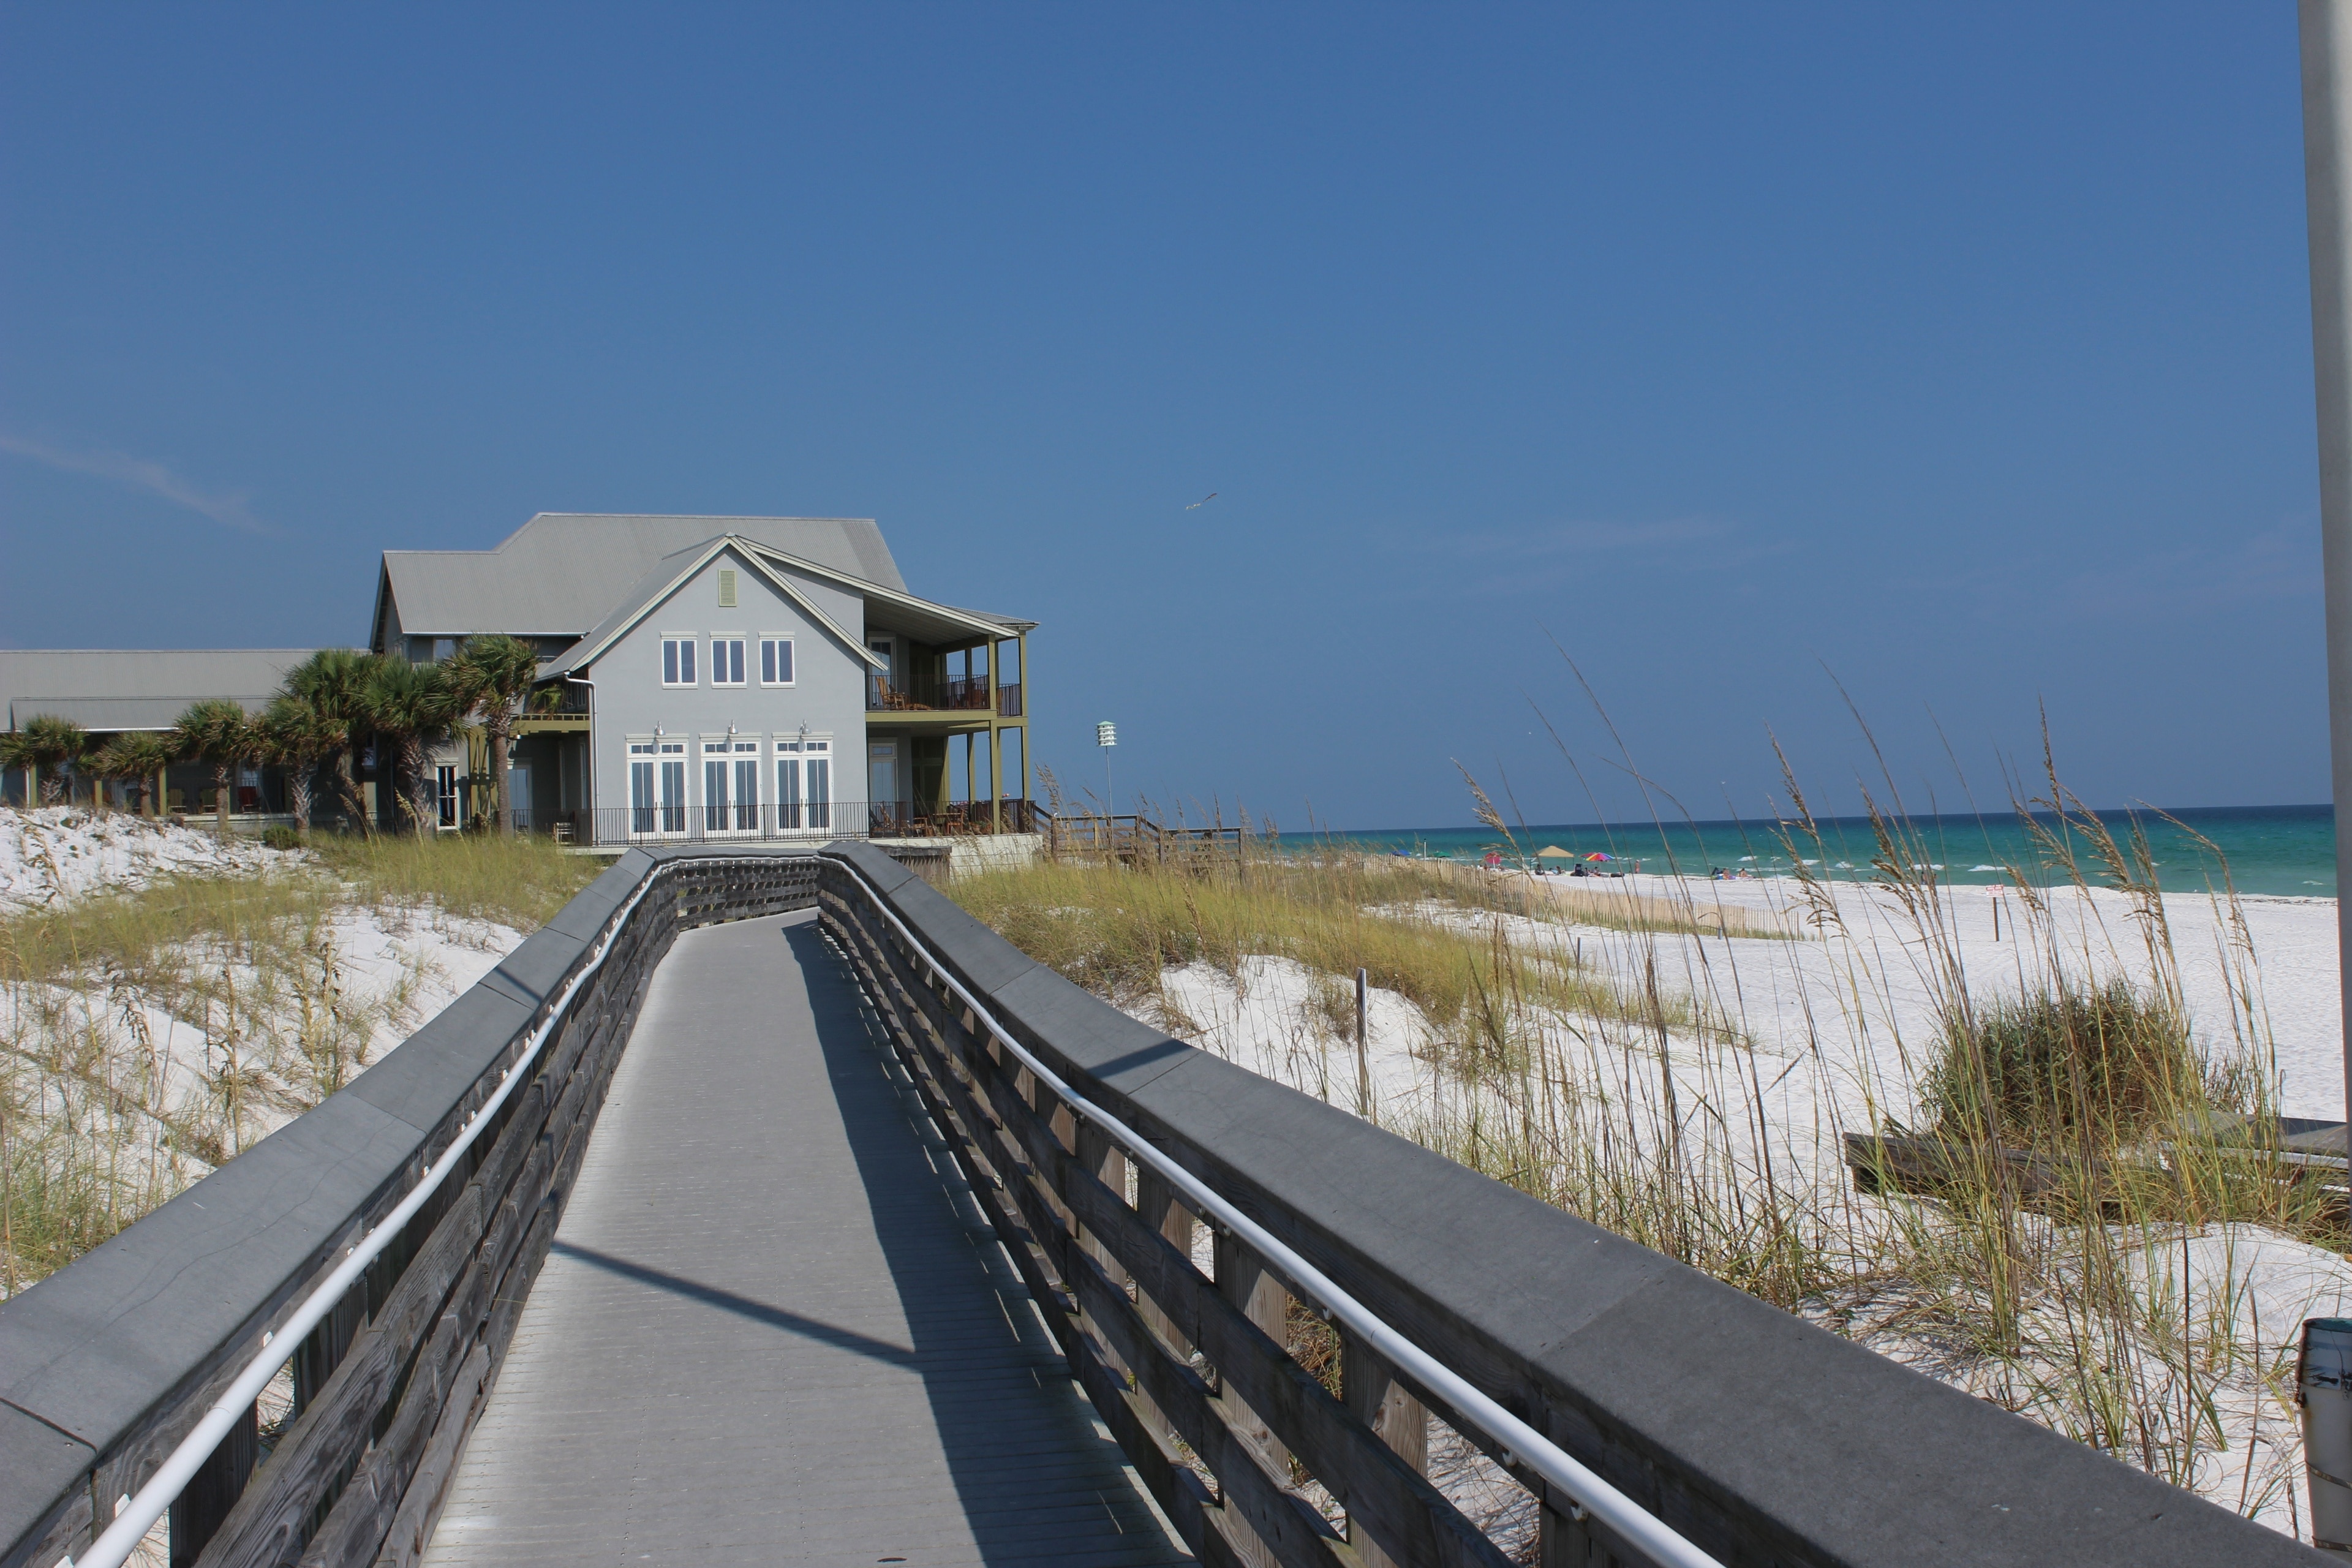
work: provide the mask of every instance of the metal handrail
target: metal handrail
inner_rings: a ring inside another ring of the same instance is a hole
[[[261,1348],[146,1483],[119,1510],[113,1521],[79,1561],[68,1554],[58,1568],[120,1568],[315,1326],[328,1315],[369,1266],[446,1180],[512,1092],[529,1078],[528,1069],[566,1016],[581,990],[603,967],[616,940],[664,870],[724,860],[698,858],[668,862],[650,871],[628,902],[609,921],[588,963],[578,972],[518,1059],[500,1074],[500,1082],[483,1104],[468,1116],[454,1141],[396,1206],[349,1247],[346,1258],[278,1329],[265,1332]]]
[[[1394,1367],[1447,1403],[1499,1444],[1505,1462],[1523,1465],[1633,1545],[1666,1568],[1724,1568],[1719,1563],[1372,1312],[1307,1260],[1117,1117],[1088,1101],[996,1022],[986,1007],[931,953],[859,868],[842,856],[824,855],[850,873],[872,903],[998,1042],[1077,1116],[1090,1122],[1192,1201],[1203,1213],[1247,1244],[1328,1315],[1359,1336]]]

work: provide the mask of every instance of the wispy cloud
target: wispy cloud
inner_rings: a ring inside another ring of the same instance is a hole
[[[1721,520],[1696,517],[1632,522],[1603,521],[1573,521],[1538,526],[1515,533],[1475,536],[1471,548],[1487,552],[1529,557],[1641,552],[1726,540],[1737,531],[1735,525]]]
[[[1464,569],[1458,590],[1483,595],[1551,592],[1572,584],[1591,581],[1595,572],[1624,573],[1643,570],[1671,559],[1677,573],[1735,573],[1794,549],[1792,542],[1759,537],[1736,521],[1706,516],[1634,521],[1592,520],[1534,523],[1517,528],[1457,531],[1429,529],[1395,536],[1395,547],[1412,553],[1444,555]]]
[[[6,432],[0,432],[0,450],[63,471],[92,476],[145,492],[186,508],[224,525],[245,531],[263,534],[272,531],[249,510],[249,496],[243,492],[219,493],[205,491],[160,463],[108,449],[69,450]]]
[[[1989,618],[2130,619],[2167,616],[2205,616],[2226,607],[2266,602],[2315,600],[2321,593],[2316,509],[2286,516],[2268,526],[2247,529],[2237,519],[2215,519],[2206,538],[2131,555],[2109,550],[2091,567],[2054,547],[1969,563],[1939,564],[1933,573],[1911,572],[1887,578],[1882,588],[1889,599],[1959,600]]]

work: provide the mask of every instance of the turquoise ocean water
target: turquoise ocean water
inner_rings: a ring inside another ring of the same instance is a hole
[[[2238,890],[2250,894],[2333,897],[2336,892],[2334,814],[2328,805],[2191,809],[2169,812],[2178,826],[2151,812],[2105,812],[2100,818],[2121,841],[2137,827],[2149,842],[2160,884],[2168,890],[2199,891],[2219,878],[2222,858]],[[1791,870],[1790,844],[1827,875],[1867,879],[1876,845],[1867,818],[1823,819],[1821,849],[1771,821],[1539,826],[1512,829],[1522,852],[1554,845],[1581,856],[1594,851],[1639,861],[1642,871],[1706,875],[1710,868],[1746,868],[1765,876]],[[1913,818],[1909,827],[1940,881],[1984,885],[2007,879],[2005,866],[2020,866],[2039,882],[2056,879],[2020,819],[2010,813]],[[1511,853],[1500,834],[1475,826],[1331,833],[1331,839],[1382,850],[1475,861],[1491,848]],[[2096,866],[2078,835],[2076,844],[2087,876],[2096,879]]]

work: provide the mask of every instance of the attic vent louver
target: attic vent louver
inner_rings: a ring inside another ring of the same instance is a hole
[[[721,569],[718,574],[718,605],[721,608],[738,608],[738,572],[732,569]]]

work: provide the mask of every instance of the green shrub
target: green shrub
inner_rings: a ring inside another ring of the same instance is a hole
[[[2095,988],[2068,980],[2021,997],[1997,999],[1950,1027],[1923,1088],[1923,1100],[1944,1133],[2028,1148],[2089,1142],[2109,1145],[2129,1142],[2195,1114],[2210,1098],[2186,1020],[2175,1007],[2143,994],[2119,977]]]
[[[299,847],[302,842],[300,834],[293,826],[285,825],[272,825],[263,829],[262,841],[268,847],[282,850],[289,850]]]

